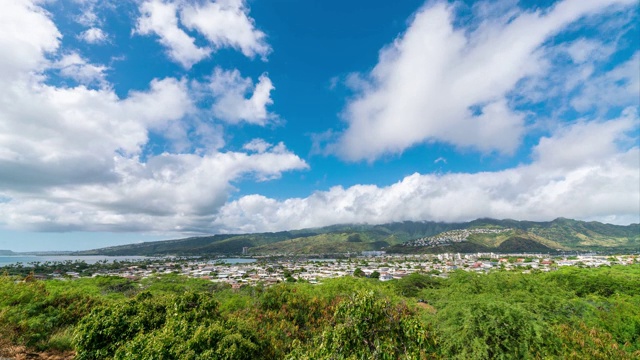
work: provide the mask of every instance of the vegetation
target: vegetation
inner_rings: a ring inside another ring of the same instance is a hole
[[[33,351],[54,350],[74,350],[78,359],[256,359],[537,359],[635,359],[640,357],[640,264],[591,269],[565,268],[548,273],[535,272],[529,274],[497,271],[486,275],[458,271],[445,278],[416,273],[397,280],[383,282],[370,278],[347,277],[327,280],[319,286],[301,282],[233,289],[228,286],[172,274],[136,280],[108,277],[37,281],[30,277],[0,276],[0,342],[26,346]]]

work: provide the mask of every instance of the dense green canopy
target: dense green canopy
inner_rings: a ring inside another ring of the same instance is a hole
[[[328,280],[318,286],[302,282],[280,284],[270,287],[246,287],[239,289],[175,275],[161,276],[135,281],[112,277],[102,277],[73,280],[21,281],[8,276],[0,276],[0,344],[25,345],[34,351],[74,350],[78,359],[429,359],[632,359],[640,357],[640,265],[593,269],[565,268],[549,273],[494,272],[484,275],[459,271],[444,279],[424,274],[413,274],[399,280],[381,282],[374,279],[349,277]]]

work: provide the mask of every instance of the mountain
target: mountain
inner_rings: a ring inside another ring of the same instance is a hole
[[[559,218],[549,222],[484,219],[461,223],[415,222],[408,221],[379,225],[355,224],[334,225],[325,227],[269,233],[241,234],[227,234],[134,244],[77,252],[76,255],[217,255],[240,254],[245,246],[252,255],[285,254],[311,254],[357,252],[383,249],[391,253],[488,252],[543,252],[566,251],[628,251],[635,252],[640,251],[640,224],[623,226]]]
[[[0,250],[0,256],[8,256],[15,255],[17,254],[10,250]]]
[[[444,232],[434,236],[417,239],[393,247],[390,251],[404,253],[478,252],[518,252],[595,251],[600,252],[623,251],[635,252],[640,251],[640,224],[622,226],[592,222],[586,222],[562,218],[549,222],[539,222],[504,220],[481,219],[470,222],[463,230],[455,230]],[[465,232],[464,240],[459,238],[459,231]]]

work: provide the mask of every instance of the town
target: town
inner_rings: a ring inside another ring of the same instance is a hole
[[[40,279],[70,279],[88,276],[117,276],[133,280],[166,274],[177,274],[187,277],[203,279],[218,283],[225,283],[235,288],[247,285],[262,285],[267,286],[282,282],[307,282],[313,284],[321,283],[323,279],[347,276],[356,276],[374,278],[384,281],[402,278],[412,273],[422,273],[437,277],[447,277],[450,272],[458,270],[480,273],[487,273],[491,271],[518,271],[523,273],[552,271],[564,266],[595,267],[617,265],[629,265],[640,262],[640,255],[628,255],[606,256],[589,254],[566,256],[551,256],[543,254],[497,254],[493,253],[420,255],[392,255],[381,252],[366,252],[356,256],[329,258],[261,257],[229,259],[161,258],[112,264],[108,270],[88,271],[56,270],[50,273],[35,273],[31,276]]]

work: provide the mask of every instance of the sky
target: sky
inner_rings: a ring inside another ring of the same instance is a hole
[[[0,19],[0,248],[17,251],[89,249],[120,244],[212,234],[278,231],[347,223],[377,224],[406,220],[456,222],[484,218],[548,221],[560,217],[620,224],[640,223],[640,11],[637,0],[485,1],[273,0],[2,0]]]

